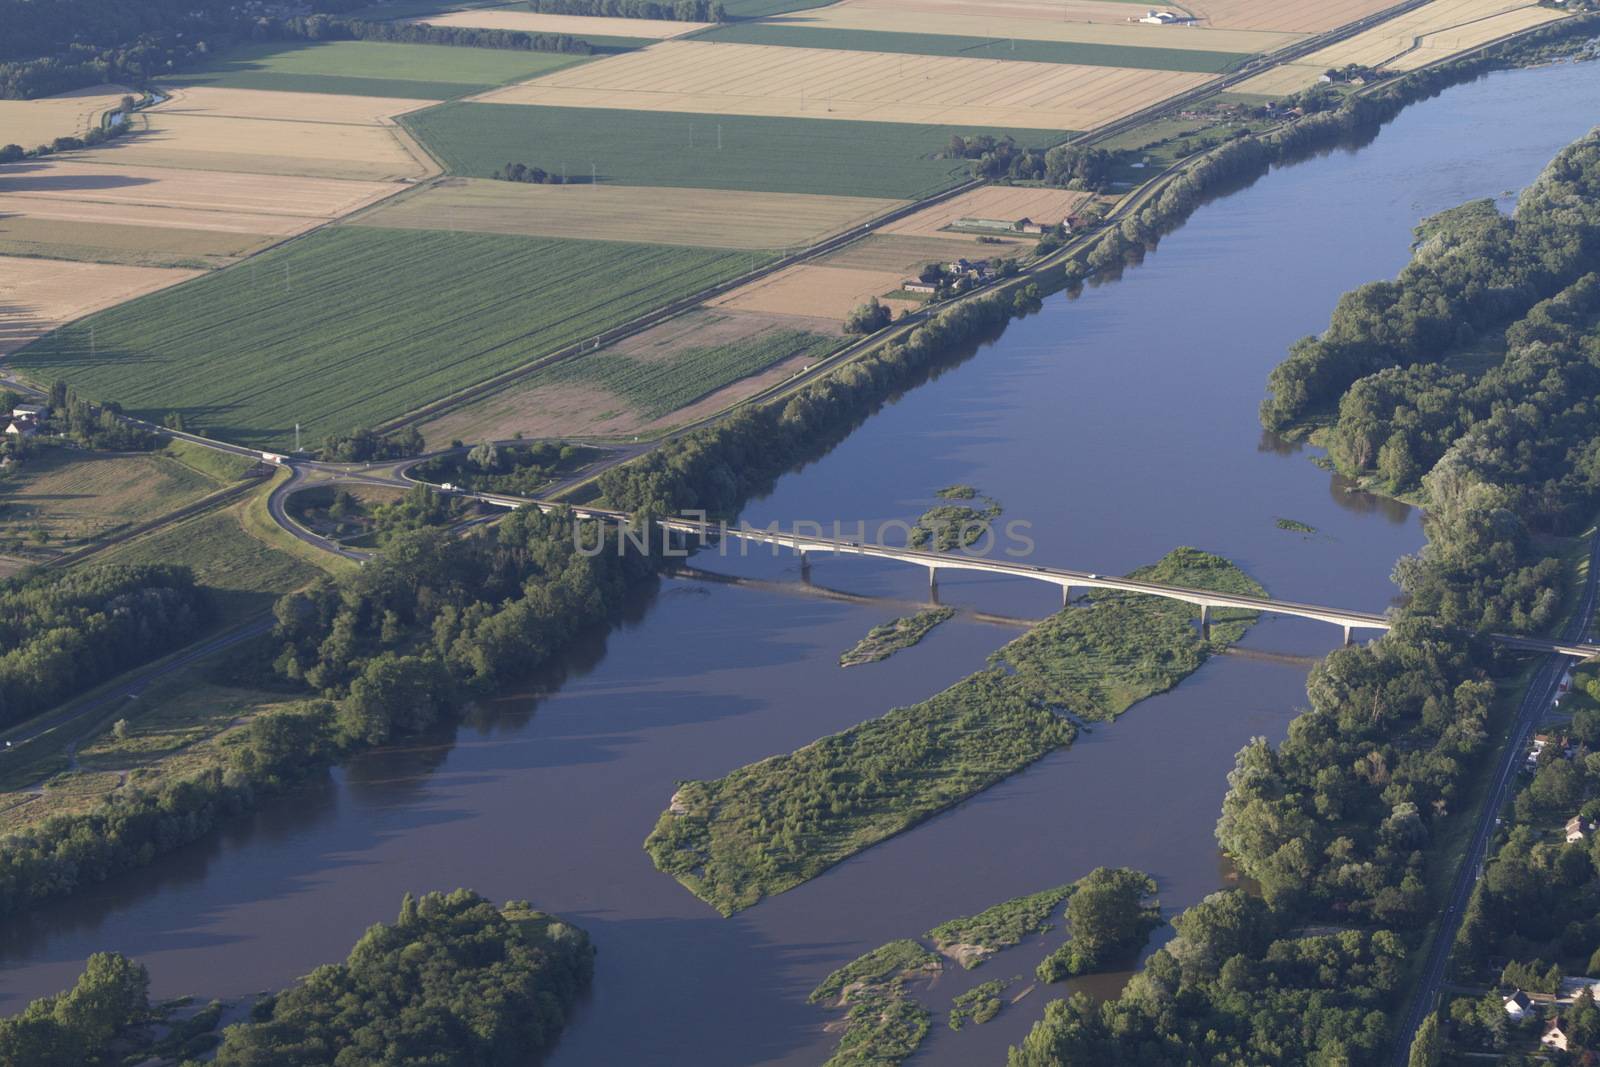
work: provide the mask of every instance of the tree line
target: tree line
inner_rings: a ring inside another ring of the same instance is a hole
[[[987,134],[973,135],[952,135],[945,153],[946,157],[971,160],[971,174],[977,178],[1035,181],[1082,190],[1099,191],[1107,185],[1119,155],[1103,148],[1064,144],[1045,149],[1021,146],[1009,135],[997,137]]]
[[[499,908],[470,890],[404,897],[396,922],[371,926],[342,962],[319,967],[293,987],[258,999],[245,1022],[228,1027],[220,1037],[211,1032],[222,1015],[220,1002],[157,1038],[157,1023],[169,1021],[168,1011],[151,1008],[147,969],[117,953],[96,953],[70,991],[34,1000],[21,1013],[0,1020],[0,1067],[99,1067],[132,1062],[170,1062],[174,1056],[216,1050],[212,1061],[222,1067],[323,1067],[336,1061],[428,1064],[434,1067],[481,1067],[538,1062],[551,1049],[592,978],[595,951],[585,931],[514,900]]]
[[[282,18],[268,24],[268,32],[280,37],[310,41],[355,40],[486,48],[508,50],[553,52],[587,55],[594,51],[588,41],[566,34],[533,33],[524,31],[357,19],[326,14]]]
[[[723,5],[719,0],[673,0],[667,3],[655,0],[529,0],[528,7],[537,13],[696,22],[722,22],[728,20]]]
[[[111,565],[83,567],[0,582],[0,679],[0,727],[16,724],[121,672],[169,652],[191,641],[211,618],[210,602],[187,568],[162,565]]]
[[[1521,196],[1511,217],[1502,216],[1489,201],[1466,206],[1432,219],[1419,228],[1417,254],[1393,282],[1372,282],[1342,297],[1324,334],[1300,340],[1269,378],[1269,396],[1262,406],[1262,423],[1278,431],[1337,404],[1354,382],[1383,369],[1437,365],[1446,354],[1472,345],[1600,267],[1600,138],[1587,138],[1565,149]],[[1338,454],[1348,468],[1362,472],[1373,470],[1385,441],[1375,441],[1371,425],[1346,427]],[[1385,473],[1403,486],[1426,470],[1403,434],[1393,442]],[[1407,382],[1415,389],[1430,379],[1413,376]],[[1387,387],[1407,378],[1390,376]]]

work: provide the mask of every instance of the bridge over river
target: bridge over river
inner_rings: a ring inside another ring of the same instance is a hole
[[[1392,621],[1384,614],[1130,579],[1078,570],[970,555],[926,551],[913,548],[769,528],[735,526],[681,518],[656,519],[661,528],[711,543],[726,538],[790,549],[800,556],[803,571],[808,570],[810,557],[819,555],[856,556],[881,559],[923,567],[928,571],[930,590],[936,593],[940,571],[969,571],[1012,576],[1060,587],[1065,605],[1075,589],[1105,589],[1144,594],[1188,603],[1199,607],[1202,629],[1209,624],[1209,613],[1216,609],[1237,609],[1309,619],[1341,627],[1347,644],[1356,630],[1389,630]],[[1600,656],[1600,644],[1492,632],[1488,637],[1503,646],[1533,653],[1557,653],[1582,659]],[[492,494],[460,493],[495,505],[514,508],[532,504],[547,512],[568,507],[576,516],[620,524],[631,520],[624,512]]]

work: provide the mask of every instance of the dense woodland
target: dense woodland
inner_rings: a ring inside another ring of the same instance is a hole
[[[23,1012],[0,1020],[0,1067],[111,1067],[127,1063],[160,1062],[217,1048],[214,1062],[225,1067],[326,1067],[331,1064],[409,1064],[436,1067],[507,1067],[538,1062],[554,1043],[593,975],[594,949],[583,931],[514,901],[501,908],[465,889],[405,898],[396,923],[371,926],[343,963],[321,966],[294,987],[258,1000],[246,1022],[227,1028],[219,1042],[213,1032],[223,1005],[217,1004],[186,1021],[174,1023],[167,1008],[151,1008],[146,969],[118,954],[94,954],[72,990],[31,1002]]]
[[[1271,376],[1269,397],[1261,407],[1266,428],[1280,430],[1339,405],[1353,382],[1386,368],[1436,368],[1453,351],[1470,347],[1527,314],[1537,303],[1554,297],[1600,266],[1600,135],[1591,135],[1564,150],[1520,197],[1514,213],[1506,218],[1486,202],[1466,205],[1424,224],[1414,259],[1393,282],[1373,282],[1343,296],[1322,336],[1301,340]],[[1350,411],[1352,425],[1339,438],[1338,458],[1356,471],[1376,470],[1381,447],[1391,445],[1382,473],[1394,484],[1405,485],[1430,468],[1426,436],[1414,442],[1407,426],[1379,441],[1375,426],[1360,421],[1365,400],[1356,400]],[[1380,385],[1379,392],[1421,394],[1440,384],[1437,378],[1419,371],[1407,377],[1392,376]],[[1516,388],[1509,382],[1489,382],[1465,417],[1483,417],[1494,400]],[[1433,459],[1455,438],[1447,426],[1434,426]],[[1597,298],[1592,285],[1570,298],[1579,315]]]
[[[1262,900],[1235,891],[1216,895],[1178,919],[1179,939],[1156,954],[1121,999],[1097,1008],[1085,1002],[1054,1006],[1013,1058],[1013,1065],[1220,1062],[1257,1064],[1378,1062],[1407,940],[1427,922],[1430,851],[1445,817],[1459,810],[1488,745],[1496,654],[1471,632],[1493,626],[1543,627],[1555,621],[1567,575],[1529,542],[1533,526],[1569,526],[1600,503],[1592,456],[1600,453],[1600,421],[1591,412],[1598,344],[1587,309],[1596,281],[1575,274],[1566,242],[1551,239],[1561,217],[1586,226],[1590,206],[1581,185],[1598,145],[1593,136],[1562,153],[1528,199],[1549,209],[1540,262],[1572,287],[1549,305],[1529,302],[1507,332],[1512,344],[1501,367],[1455,387],[1500,393],[1478,421],[1461,415],[1422,484],[1429,503],[1428,544],[1395,571],[1409,599],[1395,614],[1395,627],[1379,641],[1334,652],[1313,670],[1307,684],[1310,709],[1294,720],[1282,745],[1256,739],[1238,755],[1217,829],[1218,840],[1243,872],[1260,883]],[[1408,275],[1418,277],[1440,261],[1439,245],[1462,233],[1522,229],[1471,208],[1424,237]],[[1296,926],[1326,922],[1351,929],[1338,937],[1288,938]],[[1530,924],[1560,921],[1533,901]],[[1580,868],[1589,859],[1560,856],[1558,862]],[[1210,947],[1198,952],[1193,941],[1201,928]],[[1227,919],[1221,941],[1211,931],[1220,916]]]
[[[32,1001],[21,1013],[0,1019],[0,1067],[97,1067],[122,1063],[122,1050],[113,1044],[131,1029],[145,1022],[149,1015],[148,975],[144,968],[115,953],[95,953],[88,958],[84,971],[71,990]]]
[[[585,932],[513,902],[502,910],[469,890],[405,898],[397,922],[370,927],[343,963],[319,967],[296,986],[256,1005],[251,1022],[228,1029],[214,1061],[220,1067],[319,1067],[334,1063],[428,1064],[432,1067],[496,1067],[537,1062],[557,1039],[578,996],[590,985],[595,953]]]
[[[210,617],[209,601],[187,568],[156,565],[85,566],[0,583],[0,724],[8,727],[126,670],[160,656],[193,640]]]

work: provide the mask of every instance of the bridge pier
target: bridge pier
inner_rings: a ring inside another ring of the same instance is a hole
[[[1199,605],[1200,609],[1199,628],[1202,638],[1209,638],[1210,634],[1209,629],[1210,625],[1209,620],[1209,605],[1203,603]]]
[[[935,605],[939,604],[938,587],[938,568],[929,565],[928,569],[929,579],[929,602]]]
[[[1352,627],[1347,624],[1342,626],[1343,632],[1343,644],[1349,647],[1352,643]]]
[[[811,578],[811,566],[808,554],[804,551],[799,551],[799,560],[801,581],[806,584],[810,584]]]

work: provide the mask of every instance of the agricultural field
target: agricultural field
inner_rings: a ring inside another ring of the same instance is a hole
[[[1047,225],[1055,225],[1071,215],[1082,211],[1096,199],[1093,193],[1041,187],[989,185],[966,192],[885,225],[877,231],[881,234],[889,234],[959,240],[974,242],[977,235],[957,232],[947,229],[963,218],[1016,221],[1025,218]]]
[[[0,356],[10,354],[65,323],[88,314],[179,283],[200,275],[200,271],[47,260],[0,255],[0,348]]]
[[[695,38],[704,42],[972,58],[994,60],[1219,73],[1233,69],[1249,58],[1249,54],[1162,47],[1099,43],[1038,40],[940,34],[816,28],[768,23],[748,23],[723,26]]]
[[[92,543],[193,502],[221,487],[222,483],[159,453],[117,454],[63,448],[39,448],[0,483],[0,542],[27,541],[43,549],[66,550]]]
[[[899,269],[859,269],[809,263],[802,263],[771,274],[730,291],[708,302],[708,307],[751,312],[843,320],[852,310],[875,296],[897,314],[921,306],[917,300],[882,299],[888,294],[899,290],[907,272]]]
[[[724,0],[725,13],[735,19],[751,19],[768,17],[825,6],[831,0]]]
[[[363,96],[445,100],[476,93],[511,82],[535,77],[588,58],[580,55],[501,49],[368,41],[335,41],[327,42],[269,42],[230,49],[199,70],[164,76],[162,86],[223,88]]]
[[[511,160],[576,177],[595,171],[603,184],[730,189],[892,199],[916,199],[965,180],[970,168],[965,160],[940,158],[948,145],[950,130],[916,125],[766,117],[729,116],[454,102],[403,117],[402,121],[453,173],[487,178]],[[1010,135],[1025,145],[1044,147],[1066,139],[1067,133],[1033,129],[968,129],[961,132]]]
[[[1305,34],[1241,30],[1220,30],[1196,26],[1177,27],[1145,25],[1128,21],[1129,15],[1143,13],[1120,5],[1113,10],[1121,18],[1114,21],[1063,20],[1061,6],[1057,4],[1050,18],[1006,16],[986,8],[978,14],[884,0],[848,0],[825,7],[773,20],[770,24],[806,29],[877,32],[908,32],[994,40],[1008,46],[1011,41],[1048,41],[1149,49],[1179,49],[1248,54],[1268,53],[1304,38]]]
[[[900,280],[917,275],[928,263],[946,263],[960,256],[975,259],[1012,258],[1032,250],[1033,240],[1003,244],[976,244],[976,238],[966,237],[964,243],[939,237],[904,236],[893,234],[874,234],[815,260],[818,265],[867,272],[887,272],[896,275],[896,289]]]
[[[117,85],[100,85],[34,100],[0,100],[0,145],[16,144],[27,150],[49,144],[59,137],[78,136],[99,125],[103,114],[119,107],[123,96],[136,93],[130,89]]]
[[[797,358],[815,361],[840,345],[839,338],[798,329],[776,329],[722,343],[701,331],[692,346],[662,346],[654,351],[633,346],[623,346],[564,361],[534,375],[529,384],[596,389],[651,422],[689,405],[725,385],[776,363]]]
[[[519,6],[513,7],[483,8],[449,12],[406,20],[438,26],[479,28],[550,34],[566,34],[590,41],[596,37],[666,39],[708,28],[712,24],[681,21],[560,15],[533,12]]]
[[[779,383],[844,342],[837,322],[716,310],[697,310],[655,326],[602,351],[559,364],[421,425],[430,447],[441,447],[452,440],[504,440],[520,432],[530,437],[631,436],[704,417]]]
[[[76,162],[208,171],[228,171],[262,175],[292,175],[366,181],[416,180],[436,172],[432,160],[393,123],[339,123],[319,118],[336,98],[317,94],[256,94],[260,96],[294,96],[305,106],[303,119],[167,112],[160,107],[139,112],[132,120],[133,133],[93,149],[67,154],[66,158]],[[285,101],[273,100],[270,106],[277,108]]]
[[[901,200],[678,188],[641,188],[603,184],[549,185],[473,179],[447,179],[413,195],[399,197],[351,220],[353,225],[450,230],[578,239],[609,240],[749,250],[803,247],[863,223],[905,203]]]
[[[1202,25],[1219,29],[1276,31],[1314,34],[1327,31],[1395,6],[1394,0],[1290,0],[1280,3],[1264,3],[1260,0],[1185,0],[1184,8],[1202,20]],[[1166,27],[1177,31],[1183,27]]]
[[[1436,0],[1357,35],[1315,52],[1294,63],[1277,67],[1236,85],[1237,92],[1261,95],[1276,95],[1297,92],[1315,84],[1326,70],[1353,63],[1375,68],[1411,70],[1488,41],[1565,16],[1565,12],[1512,0]]]
[[[1529,29],[1562,16],[1564,12],[1540,6],[1530,6],[1500,13],[1472,22],[1420,36],[1414,48],[1401,54],[1387,64],[1388,69],[1405,72],[1416,69],[1493,41],[1503,36]]]
[[[173,410],[211,434],[257,447],[281,448],[292,442],[296,422],[310,439],[381,422],[574,342],[586,340],[637,315],[749,270],[768,257],[750,252],[430,231],[337,227],[320,231],[151,300],[136,301],[74,324],[12,357],[12,370],[42,382],[64,378],[89,395],[115,397],[131,412],[156,419]]]
[[[324,223],[394,192],[392,184],[295,177],[202,172],[64,161],[55,156],[0,167],[0,253],[156,266],[220,266],[267,244]]]
[[[842,120],[976,127],[1028,127],[1061,130],[1087,130],[1209,81],[1211,75],[1052,63],[996,62],[978,59],[671,40],[641,51],[617,55],[483,94],[475,99],[488,103]]]
[[[153,115],[232,119],[312,122],[364,126],[389,126],[398,114],[431,106],[433,101],[423,98],[325,94],[201,86],[169,89],[169,98],[147,113]]]

